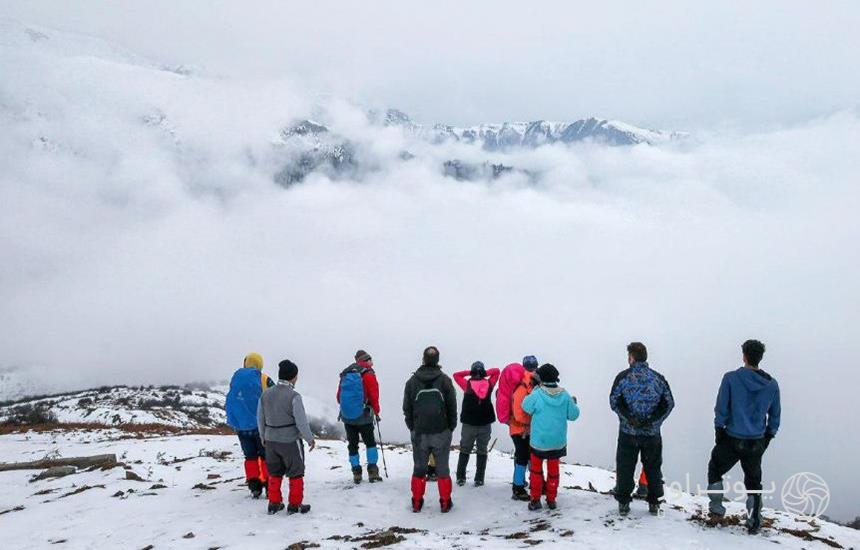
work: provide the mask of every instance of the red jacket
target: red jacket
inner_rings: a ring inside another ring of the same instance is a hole
[[[362,376],[363,388],[366,401],[373,410],[376,415],[380,415],[379,392],[378,380],[375,375],[371,362],[359,362],[356,364],[365,371]],[[340,384],[338,384],[337,395],[336,394],[337,402],[340,403]]]

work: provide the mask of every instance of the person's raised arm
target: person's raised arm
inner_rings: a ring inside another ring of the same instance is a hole
[[[456,384],[465,392],[467,389],[467,383],[468,385],[467,377],[471,372],[467,370],[463,370],[465,371],[460,371],[453,373],[453,379]]]
[[[492,368],[487,371],[487,378],[488,376],[490,391],[494,388],[498,381],[500,377],[501,373],[500,369],[496,368]]]

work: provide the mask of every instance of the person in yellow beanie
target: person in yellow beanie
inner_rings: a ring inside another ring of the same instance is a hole
[[[265,389],[275,384],[263,371],[263,357],[258,353],[252,352],[245,356],[242,367],[233,374],[226,400],[227,423],[236,431],[245,459],[244,466],[247,485],[254,499],[260,497],[267,483],[268,474],[265,463],[265,454],[257,424],[257,410],[260,398]]]

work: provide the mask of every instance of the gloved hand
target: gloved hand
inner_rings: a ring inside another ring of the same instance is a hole
[[[719,445],[727,440],[728,436],[725,427],[719,427],[715,429],[715,444]]]

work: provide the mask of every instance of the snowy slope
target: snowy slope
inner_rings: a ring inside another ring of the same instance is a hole
[[[143,387],[109,386],[65,393],[44,397],[22,398],[0,408],[0,425],[7,423],[19,423],[31,411],[41,412],[37,417],[64,424],[95,424],[107,427],[116,426],[153,425],[165,426],[186,430],[197,430],[207,428],[222,428],[226,423],[225,404],[227,385],[197,385],[184,386],[149,386]],[[309,417],[318,432],[337,436],[340,432],[339,426],[332,426],[326,419],[337,418],[337,412],[332,406],[310,396],[305,396],[304,401]]]
[[[700,512],[704,500],[687,495],[669,495],[664,517],[649,517],[642,502],[636,502],[629,518],[618,518],[612,498],[604,493],[613,486],[613,473],[585,466],[564,465],[558,511],[527,512],[524,504],[509,500],[510,456],[496,452],[491,455],[485,488],[455,487],[453,512],[443,516],[435,503],[435,488],[428,487],[428,505],[422,514],[414,514],[408,509],[411,456],[407,448],[386,448],[389,477],[383,484],[354,486],[349,478],[344,442],[322,440],[317,450],[307,455],[306,501],[314,507],[308,516],[265,515],[265,502],[251,500],[241,483],[242,458],[234,436],[181,436],[135,439],[114,430],[0,435],[0,461],[32,460],[44,457],[116,453],[126,467],[147,481],[129,481],[121,467],[105,471],[84,472],[53,480],[28,482],[34,471],[0,472],[0,522],[4,548],[24,549],[43,548],[62,542],[62,548],[284,548],[300,542],[291,548],[373,548],[396,542],[395,548],[520,548],[538,545],[542,548],[773,548],[774,542],[787,549],[842,547],[860,547],[860,532],[825,522],[801,520],[767,509],[764,516],[773,520],[760,537],[748,537],[740,526],[709,528],[689,519]],[[740,514],[740,504],[731,504],[730,513]],[[828,544],[806,539],[812,536],[827,539]]]

